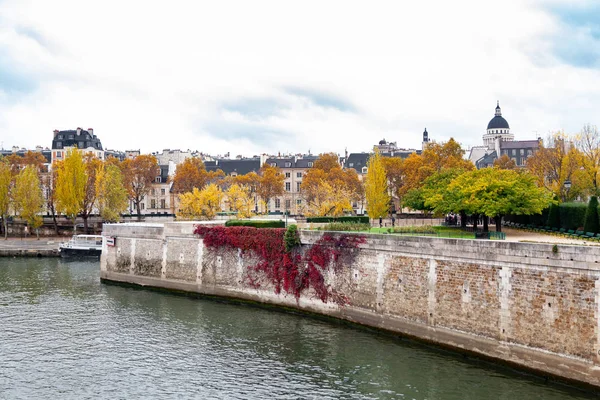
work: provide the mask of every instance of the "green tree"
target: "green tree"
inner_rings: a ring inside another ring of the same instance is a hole
[[[115,222],[119,221],[121,215],[127,208],[127,191],[124,186],[123,177],[121,171],[116,165],[106,163],[101,165],[96,174],[95,188],[97,197],[97,204],[100,215],[104,221]]]
[[[83,159],[81,154],[76,148],[69,152],[62,163],[57,164],[57,173],[55,191],[57,211],[64,214],[69,218],[73,220],[73,227],[75,232],[75,221],[78,214],[82,212],[87,180]]]
[[[43,210],[44,200],[39,178],[36,167],[29,165],[20,171],[16,178],[14,198],[15,210],[21,218],[25,220],[30,228],[36,230],[38,241],[39,239],[39,228],[42,224],[43,220],[40,214]]]
[[[522,215],[538,214],[552,202],[552,193],[547,189],[538,187],[533,176],[525,171],[504,170],[493,168],[485,168],[478,170],[465,172],[453,179],[448,186],[447,191],[455,198],[451,201],[455,204],[455,212],[465,211],[470,214],[479,214],[496,218],[496,230],[501,232],[501,219],[505,214]]]
[[[591,196],[588,205],[586,212],[585,218],[584,231],[587,232],[592,232],[595,234],[599,232],[599,228],[600,222],[599,224],[598,207],[598,200],[596,196]]]
[[[385,217],[388,212],[390,200],[390,196],[388,194],[387,177],[385,168],[381,159],[378,149],[375,149],[375,153],[369,158],[367,165],[367,172],[365,186],[365,194],[367,205],[367,213],[370,218],[378,218]]]
[[[5,241],[7,238],[7,223],[10,210],[11,200],[11,193],[13,181],[12,177],[11,166],[4,160],[0,160],[0,217],[2,220],[4,227],[4,231]]]

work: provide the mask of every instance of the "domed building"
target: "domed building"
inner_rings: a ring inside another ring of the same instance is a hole
[[[486,132],[483,136],[483,146],[475,146],[471,148],[469,159],[479,168],[481,168],[493,166],[494,161],[502,155],[506,155],[512,159],[518,167],[525,166],[527,157],[531,156],[539,147],[539,139],[535,140],[515,141],[508,122],[502,115],[498,100],[494,117],[490,120],[487,126]]]
[[[495,116],[488,122],[486,134],[483,137],[484,145],[490,149],[494,149],[496,139],[500,139],[502,141],[510,141],[514,140],[514,135],[510,131],[510,127],[506,119],[502,115],[501,109],[498,100],[497,105],[495,112]]]

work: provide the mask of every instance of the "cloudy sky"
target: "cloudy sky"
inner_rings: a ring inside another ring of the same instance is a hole
[[[15,0],[0,0],[0,140],[4,148],[50,146],[54,129],[94,128],[105,148],[149,152],[168,148],[193,149],[213,154],[306,153],[367,151],[382,138],[397,142],[400,147],[420,147],[422,129],[427,127],[432,139],[442,141],[454,136],[465,148],[481,144],[481,136],[493,114],[497,99],[517,139],[531,139],[559,129],[576,133],[584,123],[600,124],[600,3],[596,0],[527,0],[311,1],[253,1]]]

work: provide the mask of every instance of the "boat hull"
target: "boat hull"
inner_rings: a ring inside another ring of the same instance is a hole
[[[60,248],[60,253],[61,257],[66,258],[98,258],[99,260],[102,251],[101,249],[87,248],[88,249],[82,248]]]

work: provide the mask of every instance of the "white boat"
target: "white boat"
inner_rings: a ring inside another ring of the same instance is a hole
[[[61,257],[94,257],[99,258],[102,251],[103,237],[100,235],[75,235],[67,242],[61,243],[59,246]]]

